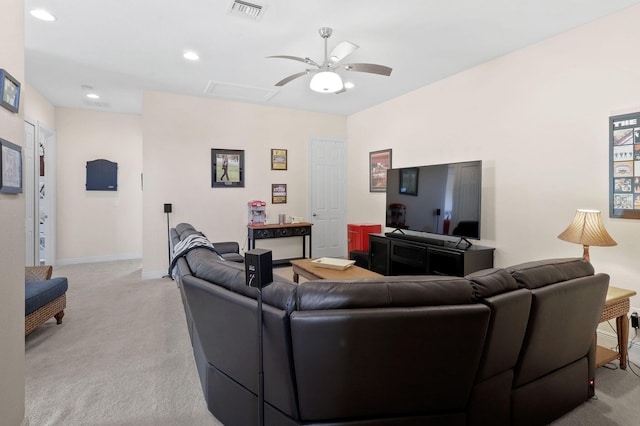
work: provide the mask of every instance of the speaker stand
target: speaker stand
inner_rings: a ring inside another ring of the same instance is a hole
[[[171,272],[169,269],[171,266],[171,247],[170,230],[170,226],[169,217],[170,213],[166,211],[167,221],[167,230],[168,252],[168,264],[167,269],[168,273],[161,278],[169,278],[173,280],[173,277],[171,276]]]

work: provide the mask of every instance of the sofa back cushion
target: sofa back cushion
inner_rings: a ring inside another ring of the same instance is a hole
[[[187,236],[194,234],[197,234],[202,235],[202,233],[196,230],[191,224],[185,223],[181,223],[175,226],[176,231],[180,237],[180,240],[184,240]]]
[[[397,276],[389,277],[335,281],[323,280],[306,282],[300,285],[297,294],[297,309],[301,311],[314,310],[400,307],[453,305],[474,303],[473,288],[465,278],[451,277],[423,276]]]
[[[518,284],[508,271],[501,269],[488,269],[471,274],[466,277],[472,284],[479,300],[491,309],[491,316],[483,356],[477,381],[482,381],[514,368],[518,358],[527,327],[531,303],[531,291],[518,288]]]
[[[194,249],[186,255],[189,264],[194,276],[215,284],[233,292],[257,300],[257,289],[246,286],[245,268],[244,264],[228,261],[220,260],[216,254],[206,249]],[[292,282],[278,276],[274,275],[274,282],[261,290],[263,302],[289,313],[296,308],[296,293],[298,286]]]
[[[603,274],[593,274],[593,267],[587,262],[581,259],[552,259],[545,261],[531,262],[511,267],[509,271],[520,284],[530,289],[532,296],[531,309],[524,341],[515,372],[514,387],[521,386],[568,365],[586,356],[592,348],[596,329],[605,301],[610,276]]]
[[[346,282],[312,281],[301,284],[298,293],[298,309],[291,314],[292,345],[301,417],[306,420],[322,422],[330,419],[390,417],[419,413],[452,413],[464,411],[476,376],[490,314],[486,306],[474,302],[473,291],[468,281],[458,277],[414,277],[386,277]]]
[[[321,422],[333,419],[398,417],[420,413],[440,414],[464,412],[477,371],[490,313],[485,305],[464,303],[457,305],[419,306],[299,310],[291,313],[291,334],[300,414],[305,420]],[[388,286],[380,283],[370,283],[382,289]],[[303,304],[307,303],[306,294],[302,295]],[[336,295],[328,293],[330,299]]]
[[[257,294],[257,290],[240,284],[240,271],[236,270],[236,264],[231,262],[224,262],[224,267],[211,269],[217,278],[226,277],[230,280],[226,285],[218,285],[192,275],[183,278],[183,286],[193,320],[193,326],[208,363],[223,374],[257,395],[258,391],[258,331],[257,322],[258,304],[254,297],[247,297],[236,291],[243,287],[249,292]],[[298,412],[295,393],[291,355],[289,320],[289,314],[285,311],[264,302],[263,307],[265,401],[291,417],[297,417]],[[273,284],[264,289],[263,293],[272,288]]]
[[[491,268],[472,273],[465,277],[470,281],[473,288],[478,299],[483,299],[512,291],[519,288],[518,283],[514,278],[507,270],[498,268]]]
[[[531,289],[542,287],[552,284],[594,274],[593,266],[583,258],[565,258],[561,259],[554,259],[534,261],[512,266],[507,269],[520,286]]]

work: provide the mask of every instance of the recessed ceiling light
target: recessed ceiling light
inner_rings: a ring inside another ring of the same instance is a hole
[[[38,19],[45,21],[52,22],[50,21],[55,21],[56,19],[52,14],[47,11],[43,9],[35,9],[30,11],[31,15]]]
[[[88,98],[93,99],[99,99],[100,97],[100,96],[94,93],[89,93],[85,96]]]
[[[183,56],[184,58],[191,61],[195,61],[199,60],[200,57],[199,56],[196,52],[192,51],[188,51],[183,54]]]

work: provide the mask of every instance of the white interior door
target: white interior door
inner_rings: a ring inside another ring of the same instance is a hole
[[[346,183],[347,179],[346,160],[347,154],[346,141],[312,138],[309,144],[309,168],[310,172],[309,183],[309,211],[311,216],[310,220],[314,225],[312,231],[312,253],[314,258],[323,257],[332,257],[347,258],[347,208]]]
[[[55,265],[56,255],[56,168],[56,136],[55,132],[38,123],[37,128],[37,136],[38,146],[36,147],[37,155],[37,170],[39,170],[40,156],[42,156],[44,169],[39,175],[38,179],[39,205],[38,216],[39,220],[38,237],[39,254],[41,264]]]
[[[38,210],[39,206],[38,187],[39,166],[36,162],[37,147],[36,140],[36,125],[25,121],[25,143],[23,151],[23,155],[24,159],[23,188],[25,199],[25,266],[34,266],[39,264],[39,259]]]

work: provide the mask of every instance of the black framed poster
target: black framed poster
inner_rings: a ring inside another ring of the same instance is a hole
[[[609,117],[610,157],[610,217],[617,218],[640,219],[640,112]]]
[[[244,150],[218,149],[211,149],[211,187],[244,187]]]

